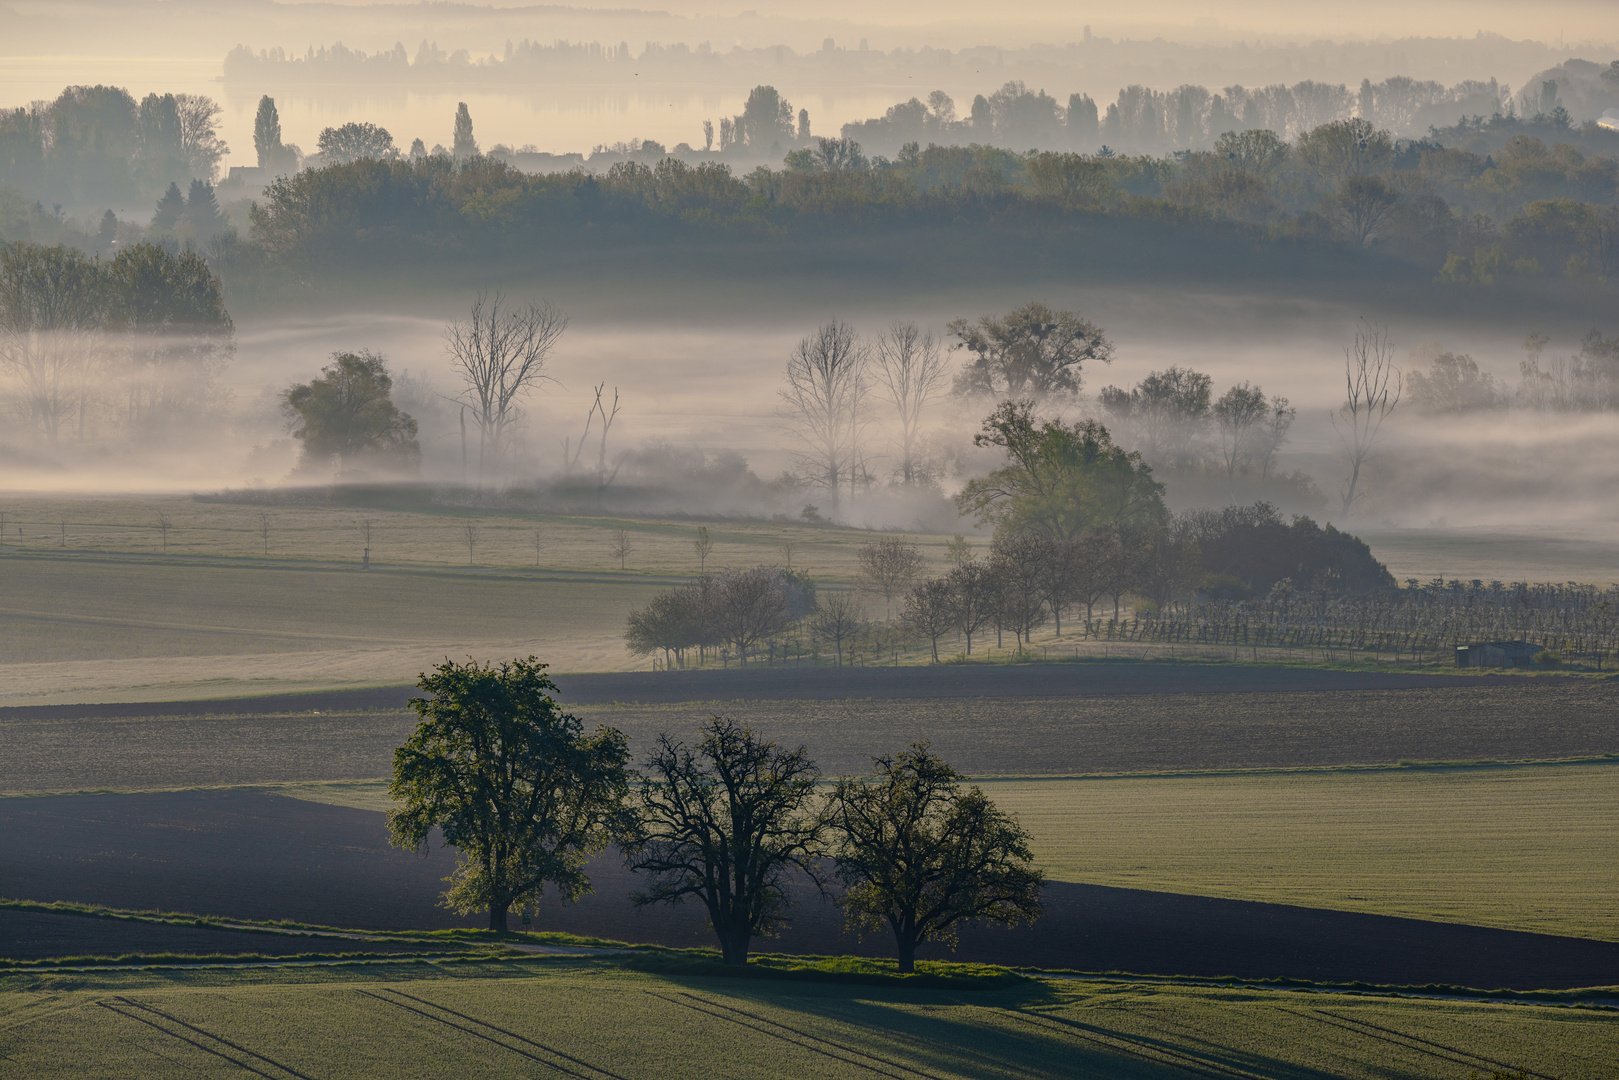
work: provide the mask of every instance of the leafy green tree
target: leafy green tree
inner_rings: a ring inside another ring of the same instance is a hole
[[[790,103],[771,85],[758,85],[750,92],[741,115],[733,119],[737,142],[758,149],[768,149],[774,142],[789,143],[794,140],[794,114]]]
[[[254,144],[259,168],[268,170],[277,167],[284,153],[281,127],[278,110],[274,99],[268,95],[263,95],[256,111],[254,130]]]
[[[473,126],[468,107],[464,101],[458,105],[454,123],[452,145],[452,155],[459,160],[464,160],[475,156],[480,152],[473,133]]]
[[[102,339],[114,296],[104,264],[73,249],[18,242],[0,247],[0,370],[14,379],[21,412],[53,443],[77,413],[82,438],[85,407],[102,357]]]
[[[224,305],[221,281],[200,255],[189,251],[175,252],[155,243],[141,243],[122,248],[108,266],[115,295],[114,319],[124,331],[131,371],[127,385],[126,420],[130,425],[155,428],[182,415],[196,416],[221,404],[217,380],[234,351],[234,325]]]
[[[586,736],[578,719],[560,709],[545,666],[532,657],[491,665],[444,663],[420,678],[418,685],[428,696],[410,700],[421,721],[415,731],[395,753],[394,775],[388,794],[398,805],[389,815],[391,842],[408,850],[424,847],[434,827],[442,830],[445,843],[459,850],[458,864],[443,902],[459,913],[488,909],[490,930],[506,932],[509,909],[537,902],[549,884],[567,901],[592,891],[584,867],[589,856],[603,849],[626,818],[628,745],[623,733],[605,726]]]
[[[155,232],[166,233],[174,231],[185,213],[185,205],[184,198],[177,183],[171,182],[161,199],[157,202],[154,216],[149,227]]]
[[[641,816],[624,841],[629,866],[648,875],[648,888],[631,896],[637,907],[697,897],[707,908],[726,965],[745,965],[753,937],[771,934],[787,921],[790,879],[796,869],[818,883],[825,825],[812,803],[819,773],[803,746],[788,751],[731,721],[714,716],[702,727],[702,740],[695,751],[663,734],[640,780]]]
[[[302,442],[306,466],[336,457],[342,469],[367,456],[411,464],[420,458],[416,421],[398,409],[390,399],[392,383],[382,356],[364,350],[359,353],[335,353],[319,377],[307,384],[295,384],[283,393],[283,411],[291,425],[292,434]]]
[[[999,399],[1077,394],[1081,384],[1081,368],[1085,361],[1111,362],[1113,347],[1099,327],[1072,311],[1056,311],[1038,300],[1022,306],[1002,317],[982,316],[975,324],[959,318],[946,325],[948,330],[973,357],[954,381],[957,394],[990,396]]]
[[[318,149],[321,155],[332,162],[346,163],[364,159],[389,160],[398,156],[391,134],[385,129],[368,122],[351,122],[335,127],[327,127],[319,134]]]
[[[1138,455],[1114,445],[1105,427],[1089,419],[1067,426],[1059,420],[1036,421],[1032,400],[1003,402],[985,421],[974,445],[1000,447],[1007,453],[1008,464],[985,477],[972,479],[955,499],[959,510],[1007,532],[1034,531],[1052,539],[1066,540],[1096,528],[1146,524],[1167,518],[1162,484],[1152,479],[1151,470]]]
[[[1014,818],[999,810],[976,786],[963,791],[962,777],[920,741],[895,757],[877,757],[872,777],[840,779],[830,799],[830,820],[840,836],[834,852],[837,875],[848,888],[840,902],[850,926],[860,931],[889,929],[895,936],[900,972],[914,972],[916,948],[928,940],[954,945],[961,922],[979,920],[1010,925],[1037,920],[1044,877],[1034,865],[1029,835]]]

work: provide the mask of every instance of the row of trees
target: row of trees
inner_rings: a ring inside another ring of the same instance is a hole
[[[876,758],[871,776],[839,778],[824,797],[819,794],[820,773],[804,747],[785,748],[721,717],[706,722],[695,746],[661,735],[641,770],[632,769],[626,736],[607,726],[587,735],[578,719],[560,709],[546,668],[532,657],[494,665],[444,663],[419,679],[426,696],[411,700],[421,723],[395,754],[390,831],[395,845],[422,849],[435,828],[459,856],[444,903],[461,913],[488,910],[490,930],[506,932],[510,910],[537,904],[549,887],[567,901],[589,892],[588,858],[615,844],[647,886],[631,897],[637,906],[679,903],[689,897],[705,905],[726,965],[745,965],[755,937],[771,935],[789,921],[797,881],[826,890],[834,879],[844,886],[837,899],[852,929],[893,933],[901,972],[913,971],[917,947],[926,942],[952,943],[961,923],[980,920],[1012,925],[1038,918],[1043,876],[1034,866],[1027,832],[921,742],[896,755]]]
[[[13,186],[27,197],[75,205],[140,201],[154,197],[172,182],[214,181],[228,147],[218,136],[219,104],[204,95],[150,93],[139,101],[123,88],[100,85],[67,87],[55,100],[0,112],[0,186]]]
[[[843,125],[842,134],[891,153],[905,142],[980,142],[1015,148],[1074,149],[1091,153],[1105,147],[1139,153],[1203,150],[1229,130],[1264,129],[1286,140],[1333,122],[1356,118],[1411,136],[1465,116],[1516,115],[1517,106],[1504,83],[1468,80],[1453,86],[1395,76],[1376,83],[1364,79],[1357,92],[1344,85],[1311,80],[1253,88],[1235,85],[1214,91],[1189,83],[1165,92],[1134,84],[1120,90],[1115,101],[1101,106],[1087,94],[1074,93],[1062,103],[1042,90],[1032,91],[1021,81],[1011,81],[992,94],[975,96],[967,116],[957,118],[954,101],[941,91],[892,106],[883,117]]]
[[[1555,413],[1619,411],[1619,337],[1606,338],[1595,328],[1581,339],[1579,353],[1567,356],[1547,356],[1549,337],[1532,333],[1524,343],[1525,356],[1519,365],[1520,382],[1515,388],[1479,366],[1475,358],[1432,344],[1413,354],[1418,366],[1406,379],[1413,408],[1428,415],[1464,415],[1516,408]]]
[[[366,157],[276,180],[251,216],[253,249],[283,265],[342,264],[413,253],[427,245],[444,254],[517,250],[580,236],[732,236],[945,226],[957,233],[966,223],[994,221],[996,229],[1042,228],[1108,216],[1165,223],[1189,242],[1222,220],[1253,225],[1252,237],[1379,250],[1468,288],[1551,275],[1594,282],[1614,276],[1617,229],[1611,208],[1619,185],[1619,165],[1525,137],[1490,159],[1430,142],[1402,145],[1358,118],[1322,126],[1288,145],[1264,129],[1226,134],[1213,151],[1172,159],[1110,157],[1054,152],[1015,154],[987,147],[908,146],[894,161],[870,160],[853,144],[818,141],[780,171],[759,168],[740,179],[725,164],[665,158],[655,164],[621,161],[605,173],[525,174],[496,159],[426,155],[413,160]]]
[[[234,350],[233,325],[224,305],[220,281],[200,256],[151,244],[132,245],[108,260],[86,256],[73,249],[20,242],[0,247],[0,366],[12,408],[28,425],[53,443],[68,435],[82,440],[100,426],[114,425],[133,431],[161,434],[181,418],[196,419],[218,402],[217,378]]]

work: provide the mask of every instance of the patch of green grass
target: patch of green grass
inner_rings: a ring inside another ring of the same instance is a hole
[[[923,1076],[939,1078],[1257,1076],[1328,1076],[1350,1080],[1419,1080],[1521,1069],[1566,1080],[1597,1080],[1619,1054],[1619,1030],[1605,1012],[1546,1004],[1418,1000],[1366,994],[1204,986],[1119,979],[1087,982],[1024,980],[972,991],[890,982],[869,985],[661,974],[558,958],[539,961],[247,970],[130,971],[0,976],[0,1051],[9,1074],[32,1077],[166,1077],[182,1073],[302,1075],[326,1078],[480,1078],[571,1073],[632,1079],[719,1075],[748,1078]]]
[[[1053,879],[1363,912],[1619,941],[1619,915],[1611,904],[1619,857],[1611,839],[1619,827],[1619,768],[1611,763],[1471,768],[1417,768],[1365,771],[994,781],[984,787],[1001,807],[1015,812],[1035,836],[1035,852]]]

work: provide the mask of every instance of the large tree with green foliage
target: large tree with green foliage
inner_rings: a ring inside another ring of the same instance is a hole
[[[959,923],[978,919],[1010,925],[1039,918],[1043,874],[1034,866],[1029,835],[1013,817],[999,810],[977,786],[962,790],[963,777],[920,742],[894,757],[877,757],[872,777],[840,779],[830,799],[830,821],[841,836],[835,851],[837,873],[848,889],[839,901],[851,926],[859,930],[890,930],[895,936],[900,972],[913,972],[917,946],[926,941],[954,944]]]
[[[1083,363],[1092,360],[1110,363],[1114,349],[1098,326],[1073,311],[1057,311],[1038,300],[1024,305],[1003,316],[982,316],[975,324],[960,318],[948,324],[947,329],[973,357],[955,379],[956,393],[1000,399],[1078,394]]]
[[[114,295],[104,265],[74,249],[18,242],[0,247],[0,371],[10,375],[15,382],[20,410],[52,443],[77,413],[82,437],[85,403],[102,362],[102,332],[110,316]]]
[[[731,721],[714,716],[702,729],[702,740],[694,750],[663,734],[640,781],[641,808],[639,820],[624,842],[630,867],[649,876],[647,888],[631,897],[637,906],[680,902],[687,896],[697,897],[707,909],[726,964],[745,965],[753,937],[770,934],[787,920],[789,885],[795,870],[817,881],[825,826],[813,802],[819,772],[804,747],[788,750]]]
[[[1010,532],[1035,531],[1052,539],[1067,540],[1096,528],[1146,525],[1167,518],[1162,486],[1139,455],[1114,445],[1105,427],[1089,419],[1067,426],[1060,420],[1036,420],[1033,400],[1004,401],[983,423],[974,445],[1000,447],[1006,452],[1008,464],[984,477],[972,479],[955,500],[962,514],[976,514],[979,522]]]
[[[294,436],[301,441],[306,465],[337,458],[341,469],[352,466],[359,458],[375,458],[394,465],[412,465],[420,458],[416,421],[396,407],[391,400],[392,381],[382,356],[364,350],[358,353],[335,353],[319,377],[306,384],[295,384],[283,393],[282,406]]]
[[[586,736],[578,719],[560,709],[545,665],[531,657],[493,665],[443,663],[417,682],[427,696],[410,700],[420,719],[417,729],[395,753],[394,777],[388,793],[398,805],[389,815],[391,841],[409,850],[425,846],[434,827],[460,855],[444,905],[462,913],[488,909],[490,930],[506,932],[509,909],[538,901],[549,884],[567,901],[592,890],[583,869],[588,856],[601,850],[623,822],[628,791],[628,742],[620,731],[605,726]]]

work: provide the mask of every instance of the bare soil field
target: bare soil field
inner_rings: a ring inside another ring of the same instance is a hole
[[[975,776],[1047,776],[1192,770],[1377,765],[1414,761],[1557,759],[1619,753],[1619,692],[1609,680],[1445,677],[1167,664],[1083,665],[902,669],[754,673],[731,683],[722,671],[665,684],[663,675],[561,676],[563,696],[587,725],[608,724],[624,729],[639,755],[660,732],[689,733],[715,712],[747,722],[778,741],[806,743],[826,772],[865,771],[871,757],[924,738],[957,767]],[[393,750],[413,728],[413,714],[401,708],[356,710],[353,701],[403,700],[408,688],[318,696],[149,706],[30,707],[0,710],[0,793],[114,790],[376,778],[391,772]],[[781,694],[784,689],[841,696],[824,700],[714,700],[722,694]],[[669,687],[710,698],[658,704],[584,704],[654,696]],[[1017,696],[1015,690],[1042,689],[1051,696]]]
[[[151,907],[245,918],[280,918],[375,929],[476,925],[439,908],[435,901],[451,859],[440,849],[425,858],[388,849],[380,813],[239,791],[19,799],[0,802],[0,825],[13,840],[6,855],[6,893],[12,897]],[[1047,893],[1047,914],[1034,930],[968,929],[955,957],[986,962],[1148,973],[1417,984],[1439,982],[1483,988],[1565,988],[1619,983],[1619,945],[1395,918],[1057,882]],[[701,914],[690,907],[636,912],[626,900],[632,881],[614,858],[597,859],[591,870],[597,893],[570,907],[547,906],[536,916],[535,927],[678,945],[711,945]],[[887,954],[887,941],[875,936],[859,942],[843,932],[831,903],[804,895],[793,928],[764,948],[793,952]]]

